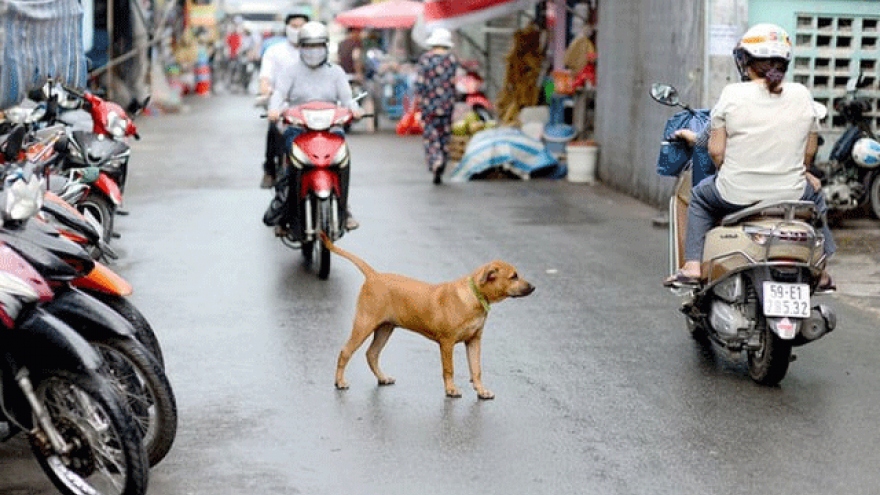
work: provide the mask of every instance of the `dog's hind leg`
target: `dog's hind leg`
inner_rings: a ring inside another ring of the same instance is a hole
[[[369,366],[376,377],[380,386],[385,385],[391,385],[395,383],[395,379],[384,374],[381,370],[379,364],[379,356],[392,333],[395,327],[390,324],[384,324],[373,332],[373,339],[366,352],[366,358]]]

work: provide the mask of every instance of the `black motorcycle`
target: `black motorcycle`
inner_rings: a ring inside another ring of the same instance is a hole
[[[880,144],[871,128],[871,118],[864,114],[871,111],[872,101],[858,96],[858,91],[868,86],[871,80],[861,75],[848,81],[846,96],[835,103],[834,108],[847,125],[846,129],[833,145],[829,157],[829,161],[815,164],[811,172],[821,180],[831,219],[858,208],[866,208],[875,218],[880,218],[880,161],[865,156],[865,152],[875,148],[880,156]]]
[[[102,372],[104,364],[99,354],[74,329],[35,304],[53,297],[44,280],[8,247],[0,246],[0,253],[5,269],[0,272],[0,371],[0,441],[4,441],[21,432],[27,433],[36,460],[59,491],[66,495],[142,495],[146,493],[148,478],[148,462],[140,434],[126,404]]]

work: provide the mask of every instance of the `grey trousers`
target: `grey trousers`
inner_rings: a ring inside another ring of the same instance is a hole
[[[730,203],[721,198],[715,184],[715,175],[704,179],[692,189],[692,195],[688,210],[688,219],[685,243],[685,261],[701,261],[703,253],[706,233],[714,227],[720,219],[727,215],[743,209],[752,205],[738,205]],[[814,202],[823,220],[821,231],[825,238],[824,253],[830,257],[836,250],[836,245],[826,221],[827,206],[823,194],[819,191],[815,191],[811,185],[807,182],[802,200]]]

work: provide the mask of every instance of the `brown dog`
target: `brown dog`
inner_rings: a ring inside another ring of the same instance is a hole
[[[431,284],[396,274],[379,273],[358,257],[332,244],[327,238],[323,237],[324,244],[333,252],[349,260],[360,269],[366,279],[359,293],[351,336],[339,353],[334,385],[339,389],[348,389],[348,384],[344,377],[344,370],[354,352],[373,334],[373,339],[366,353],[367,362],[381,386],[394,384],[394,379],[384,374],[379,367],[379,355],[394,329],[400,327],[414,331],[438,343],[440,347],[445,391],[448,397],[462,397],[453,380],[453,346],[461,341],[465,343],[472,384],[480,399],[492,399],[495,395],[484,387],[481,379],[480,350],[482,331],[487,318],[490,304],[512,297],[524,297],[534,292],[534,286],[519,277],[515,268],[506,262],[496,260],[481,266],[470,275],[450,282]]]

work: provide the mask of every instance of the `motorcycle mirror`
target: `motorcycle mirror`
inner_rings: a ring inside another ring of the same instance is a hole
[[[42,88],[36,88],[30,90],[27,94],[27,98],[37,102],[45,100],[45,95]]]
[[[58,140],[54,143],[53,147],[56,152],[64,154],[68,150],[69,144],[69,140],[66,135],[58,138]]]
[[[368,96],[368,93],[365,91],[363,91],[353,98],[353,101],[356,102],[361,100],[367,96]]]
[[[860,71],[856,76],[852,76],[847,80],[846,89],[847,92],[854,92],[865,85],[863,74]]]
[[[668,106],[680,106],[680,101],[679,96],[676,88],[668,84],[662,83],[652,83],[650,90],[650,95],[655,101]]]

